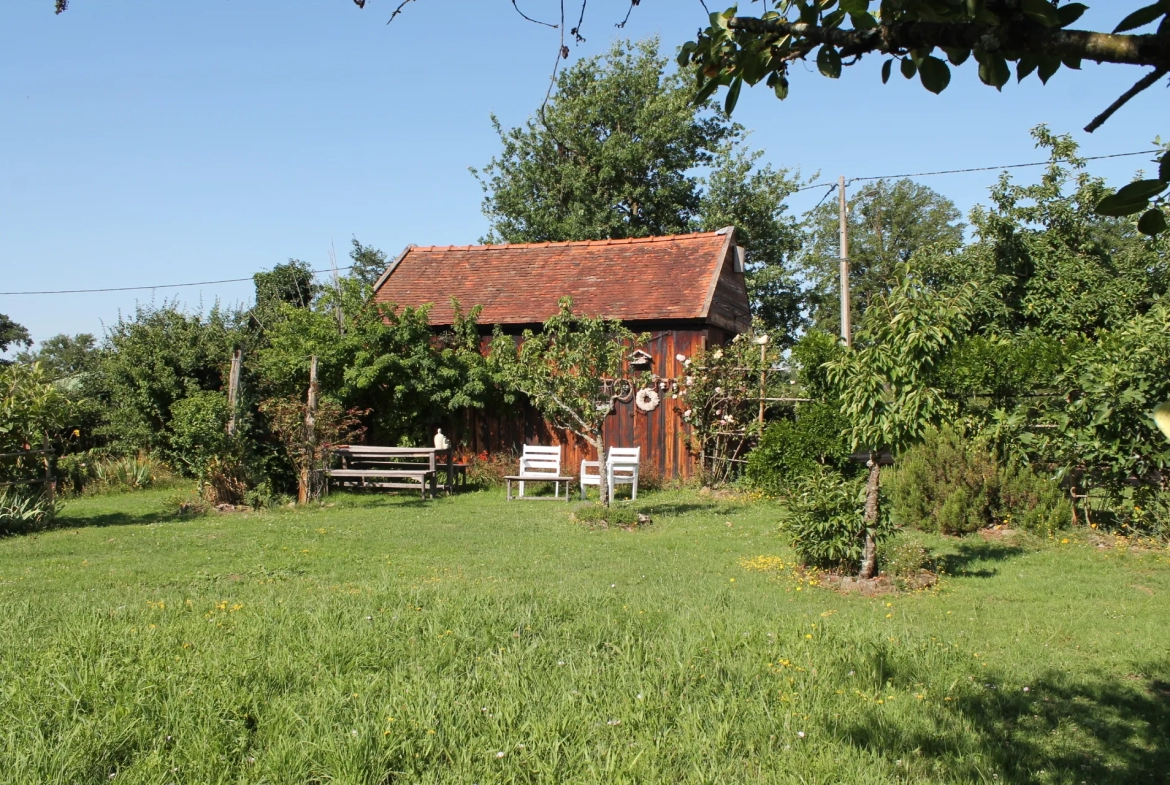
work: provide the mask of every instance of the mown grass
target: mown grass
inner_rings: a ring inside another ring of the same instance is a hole
[[[409,497],[331,497],[331,507],[170,520],[161,514],[166,491],[72,501],[58,531],[0,541],[0,782],[10,783],[514,783],[976,782],[1099,783],[1163,782],[1170,767],[1170,567],[1166,553],[1102,549],[1077,540],[1004,543],[926,540],[945,554],[949,573],[938,590],[890,598],[843,596],[798,581],[776,530],[777,509],[674,492],[649,496],[654,524],[639,531],[588,531],[554,503],[503,503],[503,492],[477,492],[425,503]]]

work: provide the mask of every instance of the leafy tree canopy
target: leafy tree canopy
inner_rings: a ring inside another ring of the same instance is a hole
[[[697,100],[704,101],[726,86],[725,111],[732,112],[743,86],[765,83],[783,100],[790,90],[789,76],[794,62],[813,60],[820,74],[833,80],[871,54],[884,55],[880,77],[887,82],[896,68],[907,80],[917,78],[930,92],[939,93],[952,81],[951,68],[974,58],[979,80],[1000,91],[1012,78],[1012,65],[1018,82],[1034,75],[1045,84],[1061,67],[1078,71],[1083,60],[1141,66],[1153,68],[1085,127],[1091,133],[1127,102],[1170,72],[1170,3],[1159,0],[1122,16],[1112,34],[1071,28],[1089,7],[1083,3],[1049,0],[771,0],[761,16],[740,16],[736,6],[710,15],[710,25],[680,50],[679,65],[692,67],[696,78]],[[1163,155],[1158,176],[1127,185],[1115,194],[1103,194],[1096,208],[1106,215],[1124,216],[1144,211],[1138,226],[1146,234],[1157,234],[1168,227],[1160,196],[1170,185],[1170,153]],[[1127,34],[1156,23],[1156,32]]]
[[[0,314],[0,353],[6,352],[11,345],[27,347],[32,345],[32,339],[25,327],[17,323],[4,314]]]
[[[961,214],[950,200],[929,188],[906,179],[893,182],[878,180],[855,194],[847,206],[849,238],[850,284],[854,318],[860,318],[871,300],[878,294],[888,293],[898,269],[919,252],[932,246],[953,249],[962,245],[965,226],[960,220]],[[810,214],[800,259],[803,274],[810,286],[807,294],[813,323],[822,330],[836,332],[840,321],[839,276],[840,235],[838,205],[831,203],[820,206]]]
[[[72,376],[91,370],[98,356],[95,336],[88,333],[80,333],[76,335],[59,334],[42,341],[36,351],[26,350],[16,356],[16,361],[28,364],[39,362],[49,376],[56,379]]]
[[[975,207],[970,216],[976,239],[960,252],[930,252],[922,260],[923,273],[943,287],[958,287],[975,282],[973,319],[977,329],[985,334],[1010,335],[1029,331],[1062,340],[1093,335],[1101,329],[1122,324],[1148,310],[1170,287],[1170,264],[1167,260],[1167,238],[1145,239],[1130,221],[1098,214],[1095,208],[1107,190],[1102,180],[1089,175],[1071,137],[1055,135],[1042,126],[1032,132],[1039,146],[1048,150],[1051,160],[1039,182],[1021,185],[1004,175],[991,190],[990,205]]]
[[[353,238],[350,254],[351,264],[349,276],[359,281],[370,290],[385,271],[389,261],[387,255],[379,249],[361,244],[357,238]]]
[[[291,258],[287,263],[274,265],[273,270],[255,273],[253,277],[255,289],[256,312],[263,314],[276,311],[284,303],[299,308],[307,308],[319,292],[320,287],[315,283],[313,271],[309,263]]]
[[[495,388],[478,348],[477,308],[466,316],[459,314],[450,332],[437,341],[429,326],[427,309],[397,309],[372,302],[362,282],[350,277],[342,279],[340,289],[327,288],[312,308],[300,308],[286,302],[265,332],[265,341],[253,360],[261,397],[295,399],[307,388],[311,356],[317,356],[321,391],[348,409],[370,410],[371,435],[377,443],[426,443],[434,427],[447,425],[444,419],[457,408],[481,406]]]

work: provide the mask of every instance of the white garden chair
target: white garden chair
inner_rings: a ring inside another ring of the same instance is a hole
[[[560,484],[565,483],[565,501],[569,501],[569,484],[573,478],[561,475],[562,448],[558,446],[524,445],[520,461],[519,474],[506,476],[507,490],[507,498],[510,502],[513,498],[511,488],[512,482],[518,482],[518,492],[517,499],[548,499],[559,500]],[[554,486],[554,497],[543,497],[525,496],[525,482],[551,482]]]
[[[608,485],[612,500],[617,484],[631,484],[631,499],[637,499],[637,487],[640,458],[640,447],[613,447],[607,451],[606,469]],[[600,462],[583,460],[581,464],[579,480],[582,500],[585,500],[585,489],[587,485],[600,486]],[[593,474],[590,469],[597,470]]]

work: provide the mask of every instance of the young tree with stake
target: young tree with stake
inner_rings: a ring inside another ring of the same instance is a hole
[[[547,320],[538,334],[526,329],[518,342],[497,329],[491,349],[491,360],[505,385],[526,395],[539,412],[554,426],[580,436],[596,450],[601,467],[600,491],[602,503],[608,506],[610,494],[604,463],[606,450],[603,426],[620,394],[615,383],[625,369],[627,352],[645,342],[649,336],[635,334],[616,320],[578,316],[573,313],[571,297],[559,300],[559,312]]]
[[[828,364],[829,380],[839,389],[843,415],[850,421],[853,447],[869,453],[865,509],[865,544],[859,577],[871,578],[877,574],[875,532],[879,522],[880,450],[887,449],[896,454],[921,439],[929,425],[938,423],[953,408],[936,382],[937,370],[950,349],[970,326],[971,288],[966,285],[953,294],[943,294],[925,284],[910,265],[900,267],[897,285],[887,294],[878,294],[867,310],[854,347],[846,347],[840,357]]]

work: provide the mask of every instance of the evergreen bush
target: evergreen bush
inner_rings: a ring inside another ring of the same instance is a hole
[[[748,455],[745,474],[749,483],[766,492],[777,494],[787,492],[795,482],[825,466],[841,471],[847,468],[850,452],[846,434],[848,426],[835,405],[827,403],[804,404],[799,408],[795,419],[773,422],[767,426],[758,446]]]
[[[1057,483],[1014,461],[1002,465],[989,450],[967,441],[954,428],[944,427],[927,431],[922,443],[899,455],[897,466],[890,473],[891,516],[896,524],[952,535],[962,535],[999,523],[1034,531],[1053,531],[1071,522],[1071,506]]]

